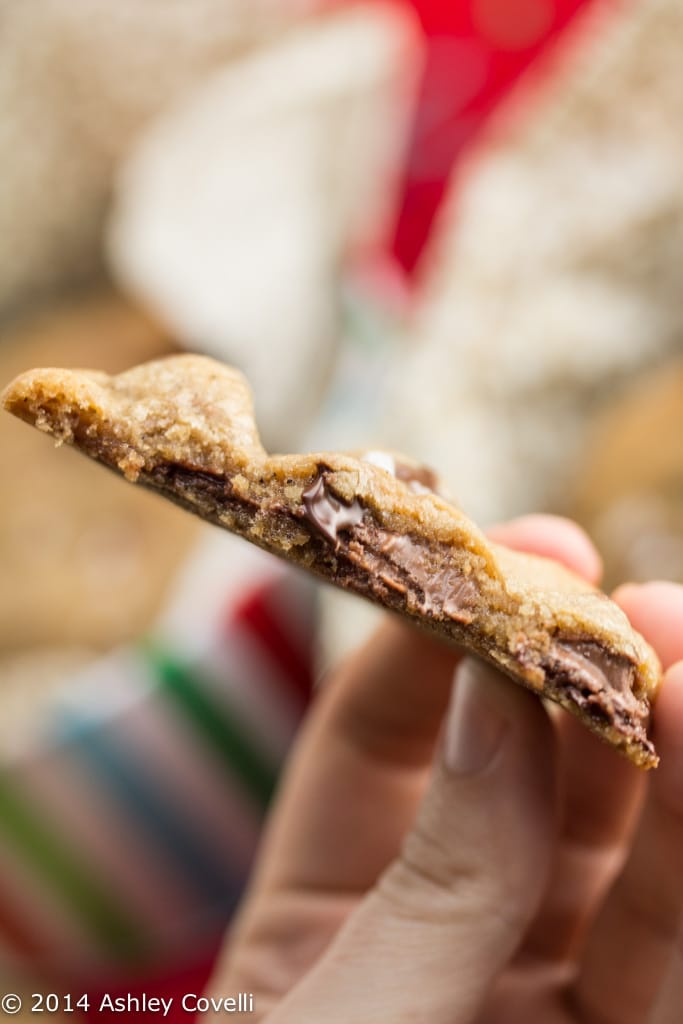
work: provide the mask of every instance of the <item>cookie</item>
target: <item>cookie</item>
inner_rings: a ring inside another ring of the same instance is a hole
[[[184,355],[152,362],[113,377],[100,372],[41,369],[22,374],[5,390],[4,405],[9,411],[143,486],[149,487],[198,515],[338,585],[362,595],[488,660],[517,681],[573,712],[584,724],[643,768],[656,765],[657,757],[648,733],[652,705],[662,674],[656,655],[631,627],[622,611],[602,593],[553,561],[514,552],[491,542],[456,506],[438,494],[435,475],[406,459],[388,453],[268,455],[259,441],[248,386],[239,373],[205,357]]]

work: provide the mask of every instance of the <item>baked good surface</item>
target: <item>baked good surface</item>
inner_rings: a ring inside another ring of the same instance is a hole
[[[256,429],[249,387],[238,372],[205,357],[185,355],[150,362],[113,377],[100,372],[39,369],[22,374],[4,391],[4,406],[12,413],[124,475],[128,480],[151,488],[193,512],[322,577],[404,615],[443,638],[479,654],[520,683],[559,703],[640,767],[653,767],[658,760],[647,730],[662,671],[655,654],[608,597],[553,561],[512,551],[491,542],[457,507],[438,494],[435,474],[403,457],[383,452],[268,455]]]

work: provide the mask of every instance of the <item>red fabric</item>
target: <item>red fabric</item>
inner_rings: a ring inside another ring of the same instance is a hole
[[[313,683],[313,636],[301,637],[292,635],[290,623],[285,622],[275,600],[277,595],[270,590],[257,589],[246,593],[241,601],[229,609],[229,626],[237,628],[251,637],[259,646],[264,656],[272,660],[279,670],[281,677],[304,710],[312,691]],[[286,599],[286,592],[280,599]]]
[[[83,1015],[87,1021],[93,1024],[103,1024],[107,1021],[156,1020],[162,1019],[168,1024],[187,1024],[192,1019],[192,1015],[182,1009],[182,1000],[185,995],[193,993],[198,994],[203,993],[207,985],[218,949],[213,956],[204,958],[198,963],[193,963],[171,971],[143,979],[137,978],[129,984],[118,984],[90,991],[89,996],[90,1003],[88,1012]],[[112,1001],[121,998],[127,999],[129,995],[141,1001],[143,996],[167,999],[172,998],[173,1002],[167,1016],[163,1018],[161,1013],[149,1011],[145,1012],[135,1010],[136,1003],[125,1003],[133,1008],[130,1013],[100,1008],[105,996],[110,996]],[[224,993],[228,997],[232,993]]]
[[[411,272],[419,259],[444,192],[447,179],[463,147],[475,136],[489,114],[524,70],[559,34],[579,9],[587,5],[588,0],[403,0],[417,12],[426,37],[426,63],[405,177],[401,208],[392,248],[394,257],[406,271]]]

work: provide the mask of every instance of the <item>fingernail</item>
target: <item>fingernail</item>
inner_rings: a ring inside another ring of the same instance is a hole
[[[493,760],[500,747],[507,728],[507,719],[498,706],[493,688],[499,684],[495,671],[476,659],[467,658],[461,664],[456,674],[446,724],[444,746],[444,757],[447,767],[452,773],[460,775],[472,775],[482,772]]]

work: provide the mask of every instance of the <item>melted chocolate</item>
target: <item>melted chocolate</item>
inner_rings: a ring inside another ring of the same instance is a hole
[[[451,562],[447,546],[439,553],[418,538],[397,534],[378,525],[357,499],[348,505],[329,489],[323,471],[303,494],[302,516],[337,559],[336,572],[338,580],[388,605],[430,617],[441,616],[466,625],[473,621],[479,592],[476,581]],[[595,639],[584,637],[557,637],[540,661],[548,694],[569,699],[598,722],[607,723],[627,739],[655,753],[647,734],[650,712],[647,701],[632,691],[637,668],[626,656],[612,652]],[[191,508],[193,504],[183,498],[183,492],[199,496],[221,508],[230,507],[248,523],[260,503],[233,495],[229,479],[187,466],[167,464],[154,470],[150,479],[176,501]],[[533,649],[517,651],[521,665],[539,664]],[[273,508],[271,512],[291,516],[292,512]]]
[[[363,509],[359,502],[355,501],[350,505],[344,503],[328,490],[325,484],[324,476],[320,475],[314,482],[302,495],[302,499],[306,515],[309,521],[320,533],[338,547],[340,532],[347,530],[361,522],[363,515]]]
[[[444,616],[463,623],[471,623],[478,592],[476,582],[448,560],[448,551],[445,547],[437,568],[434,553],[425,543],[406,535],[400,535],[378,526],[357,500],[346,505],[327,486],[323,472],[302,495],[305,517],[315,529],[355,566],[363,570],[363,577],[356,576],[354,588],[380,597],[388,590],[404,596],[408,609],[430,616]]]
[[[569,693],[573,702],[597,719],[613,724],[623,735],[653,749],[647,738],[647,728],[650,712],[647,702],[632,691],[637,668],[626,656],[609,651],[597,641],[584,638],[565,638],[555,641],[542,663],[549,683],[556,691]]]
[[[418,585],[423,592],[423,610],[432,614],[441,614],[461,622],[472,622],[471,610],[478,595],[477,585],[471,577],[465,576],[461,570],[446,561],[438,569],[433,567],[433,559],[424,545],[407,535],[397,535],[373,525],[369,531],[375,534],[377,543],[382,554],[388,556],[389,560],[404,570]]]

